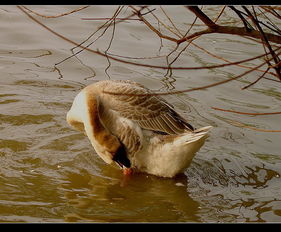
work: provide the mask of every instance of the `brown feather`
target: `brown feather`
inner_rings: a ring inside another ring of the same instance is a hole
[[[137,83],[130,81],[102,81],[101,87],[102,91],[115,93],[124,95],[117,95],[105,93],[101,94],[101,99],[107,106],[109,108],[113,110],[122,116],[122,117],[130,119],[137,123],[142,128],[151,130],[156,131],[164,132],[170,134],[177,134],[182,133],[187,130],[193,131],[193,127],[181,116],[173,109],[173,107],[162,98],[158,96],[137,96],[125,95],[127,94],[148,94],[152,92],[150,90]]]

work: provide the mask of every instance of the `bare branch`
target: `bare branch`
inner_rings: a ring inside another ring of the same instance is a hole
[[[274,16],[280,19],[281,19],[281,15],[276,12],[275,9],[277,9],[272,6],[261,6],[261,8],[270,13]],[[279,7],[278,10],[281,10],[281,7]]]
[[[81,18],[81,20],[97,20],[95,21],[104,20],[109,20],[112,18],[101,17],[99,18]],[[135,21],[133,20],[138,21],[142,21],[139,19],[134,19],[134,18],[132,19],[127,17],[125,18],[120,18],[116,17],[116,22],[117,20],[122,21],[128,21],[126,20],[131,21],[129,20]]]
[[[265,115],[272,115],[281,114],[281,112],[273,112],[257,113],[253,113],[243,112],[231,110],[224,109],[215,107],[210,107],[215,110],[227,112],[239,114],[246,115],[256,116]]]
[[[230,10],[231,9],[236,13],[243,23],[245,28],[246,28],[247,31],[251,31],[253,28],[249,22],[248,24],[248,22],[244,17],[239,10],[238,10],[233,6],[229,6]]]
[[[280,61],[278,57],[273,50],[270,44],[269,43],[267,36],[266,36],[261,27],[259,24],[259,23],[249,10],[244,6],[242,6],[243,8],[247,13],[254,24],[258,29],[259,30],[261,35],[261,39],[264,41],[272,56],[276,64],[278,64]],[[278,66],[273,68],[275,69],[279,79],[281,80],[281,76],[280,67]],[[254,11],[254,8],[253,9]]]
[[[23,8],[36,15],[41,17],[48,18],[56,18],[71,14],[76,12],[80,11],[89,7],[89,4],[88,6],[84,6],[73,10],[69,12],[63,13],[58,15],[52,16],[47,16],[34,11],[24,6],[22,6]]]
[[[160,8],[165,15],[173,26],[178,33],[178,34],[182,36],[181,32],[179,30],[171,19],[165,11],[161,5]]]
[[[155,68],[165,69],[169,69],[170,67],[145,64],[137,63],[125,60],[119,59],[115,57],[107,55],[103,53],[98,50],[94,50],[84,46],[80,45],[79,44],[60,34],[56,32],[47,26],[36,19],[27,12],[20,6],[16,6],[22,11],[30,18],[38,24],[57,36],[70,43],[80,47],[89,51],[105,57],[108,57],[113,60],[124,63],[146,67]],[[173,67],[173,69],[186,70],[210,69],[214,68],[218,68],[232,65],[236,65],[241,63],[246,62],[257,59],[263,57],[270,53],[267,53],[257,56],[243,60],[231,63],[216,65],[209,66],[193,67]],[[281,47],[278,47],[275,51],[279,50]]]
[[[193,33],[193,34],[181,39],[177,41],[177,43],[181,43],[189,40],[195,37],[206,34],[217,33],[229,34],[241,36],[248,36],[254,38],[260,39],[261,37],[261,35],[259,31],[255,30],[248,31],[243,27],[223,26],[217,26],[217,28],[216,29],[212,29],[208,28],[208,29]],[[280,44],[281,44],[281,36],[269,33],[264,33],[268,40],[275,43]]]
[[[246,86],[240,89],[242,89],[242,90],[246,89],[255,84],[265,76],[268,71],[269,71],[270,67],[269,66],[265,72],[264,70],[264,73],[257,79],[253,82]]]
[[[145,23],[148,27],[160,37],[171,41],[175,42],[179,41],[177,39],[169,36],[164,35],[158,30],[149,23],[143,16],[143,13],[142,15],[139,9],[138,11],[135,7],[131,6],[130,6],[135,12],[141,21]]]
[[[208,25],[208,28],[215,29],[217,26],[217,24],[216,24],[205,14],[196,6],[186,6],[189,10],[193,12],[207,27]]]
[[[214,23],[216,23],[223,13],[226,7],[227,6],[223,6],[220,12],[214,21]]]
[[[199,49],[203,51],[207,54],[217,59],[225,61],[225,62],[232,63],[232,62],[224,58],[214,54],[203,48],[199,46],[193,42],[191,42],[192,45]],[[272,68],[270,67],[268,67],[268,70],[264,71],[266,70],[256,69],[256,71],[262,72],[264,77],[265,71],[267,74],[267,72],[272,75],[275,76],[277,75],[273,73],[270,73],[268,72],[269,68]],[[238,66],[244,68],[251,69],[253,68],[242,64],[235,64]]]
[[[281,132],[281,130],[274,130],[262,129],[250,126],[240,122],[228,119],[225,121],[227,121],[231,124],[235,126],[242,127],[240,128],[245,128],[261,132]]]
[[[152,11],[151,14],[158,22],[160,24],[166,28],[168,30],[175,35],[180,38],[182,37],[181,34],[178,33],[172,30],[169,26],[164,23],[163,23]]]
[[[193,88],[189,89],[181,90],[177,91],[160,93],[142,94],[124,94],[127,96],[154,96],[165,95],[180,94],[195,91],[205,89],[212,87],[213,87],[227,83],[231,81],[236,80],[254,71],[258,68],[261,67],[267,63],[267,61],[264,62],[257,66],[252,69],[245,72],[232,78],[231,78],[224,80],[211,84],[203,86]],[[115,95],[125,95],[121,93],[110,92],[108,91],[104,91],[104,93]],[[278,53],[279,56],[281,53]],[[273,59],[272,57],[271,59]]]

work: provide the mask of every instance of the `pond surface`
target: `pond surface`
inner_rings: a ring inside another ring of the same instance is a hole
[[[85,86],[98,80],[111,79],[128,79],[136,81],[156,91],[181,90],[208,84],[238,75],[247,70],[236,66],[229,66],[222,69],[208,70],[174,70],[171,76],[166,76],[166,70],[131,65],[117,62],[87,51],[63,62],[54,69],[55,64],[70,56],[73,45],[53,34],[33,21],[15,6],[0,6],[0,72],[0,222],[281,222],[281,133],[257,131],[252,129],[281,130],[280,115],[248,116],[214,110],[212,106],[246,112],[280,112],[281,104],[280,82],[264,80],[245,90],[240,89],[262,75],[256,71],[239,80],[205,90],[166,96],[168,101],[197,128],[209,125],[213,126],[210,136],[195,157],[190,167],[182,174],[173,179],[155,177],[151,175],[139,174],[125,179],[119,169],[105,164],[97,155],[85,136],[69,127],[65,118],[75,96]],[[163,41],[163,48],[159,38],[140,22],[132,20],[116,24],[114,39],[108,52],[129,57],[149,57],[169,54],[175,47],[175,43]],[[63,17],[53,18],[34,17],[58,32],[79,44],[106,21],[83,20],[80,18],[99,17],[112,17],[118,6],[92,6],[83,10]],[[197,39],[195,43],[222,57],[234,61],[248,58],[263,53],[263,47],[250,40],[236,36],[214,34]],[[200,66],[224,63],[191,45],[173,65],[178,66]],[[181,30],[185,31],[194,18],[183,6],[163,6]],[[33,10],[44,15],[58,15],[75,9],[79,6],[27,6]],[[105,51],[111,39],[112,27],[90,48]],[[165,57],[161,59],[135,59],[134,62],[166,66]],[[215,17],[214,9],[218,6],[209,6],[204,9]],[[120,18],[130,15],[130,9],[123,9]],[[258,63],[252,60],[248,65]],[[161,12],[158,7],[156,13]],[[251,126],[246,128],[240,125]]]

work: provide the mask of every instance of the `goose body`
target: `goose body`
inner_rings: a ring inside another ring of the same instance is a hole
[[[135,171],[144,172],[163,177],[173,177],[189,166],[195,154],[203,144],[208,135],[207,134],[211,126],[204,127],[196,130],[179,114],[175,110],[169,103],[159,96],[147,95],[151,93],[149,89],[133,81],[119,81],[108,80],[97,82],[86,87],[75,97],[71,108],[67,114],[67,121],[71,126],[87,135],[97,154],[108,164],[115,163],[124,169],[132,169]]]

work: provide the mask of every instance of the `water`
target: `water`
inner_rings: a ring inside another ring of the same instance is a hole
[[[1,6],[0,63],[1,74],[0,81],[0,222],[281,222],[281,190],[280,185],[281,162],[280,145],[281,133],[263,132],[241,127],[241,123],[258,129],[281,130],[280,115],[248,116],[213,110],[211,106],[247,112],[269,112],[280,111],[281,102],[280,83],[264,80],[246,90],[241,89],[259,76],[261,72],[253,72],[243,79],[209,89],[165,97],[196,127],[210,125],[214,127],[209,138],[194,159],[190,167],[182,174],[173,179],[161,178],[144,174],[139,174],[125,179],[119,169],[107,165],[98,157],[85,136],[71,129],[67,124],[65,118],[75,96],[83,87],[98,80],[109,79],[131,79],[157,91],[177,90],[204,85],[225,79],[241,73],[246,70],[235,66],[212,70],[173,70],[172,76],[165,77],[166,70],[129,65],[113,61],[109,64],[107,59],[86,51],[58,66],[58,70],[54,70],[54,64],[69,56],[73,45],[54,35],[31,20],[15,6]],[[147,57],[167,54],[176,47],[172,42],[162,41],[164,46],[160,49],[160,40],[137,20],[116,24],[115,36],[109,52],[123,56],[138,57]],[[118,6],[92,6],[84,10],[67,16],[54,19],[37,18],[56,31],[79,43],[88,36],[105,21],[85,21],[80,18],[93,17],[111,17]],[[211,52],[230,60],[238,60],[261,54],[264,48],[249,40],[238,37],[215,34],[197,39],[196,44],[207,49]],[[222,62],[191,46],[174,65],[179,66],[195,66],[216,64]],[[178,6],[163,6],[181,30],[185,31],[187,26],[181,21],[192,22],[192,18],[185,8]],[[46,15],[56,15],[75,9],[79,6],[29,6],[29,8]],[[107,49],[112,34],[112,28],[92,48]],[[167,61],[163,58],[132,61],[164,66]],[[214,6],[206,7],[206,11],[213,12]],[[122,17],[131,13],[128,8]]]

